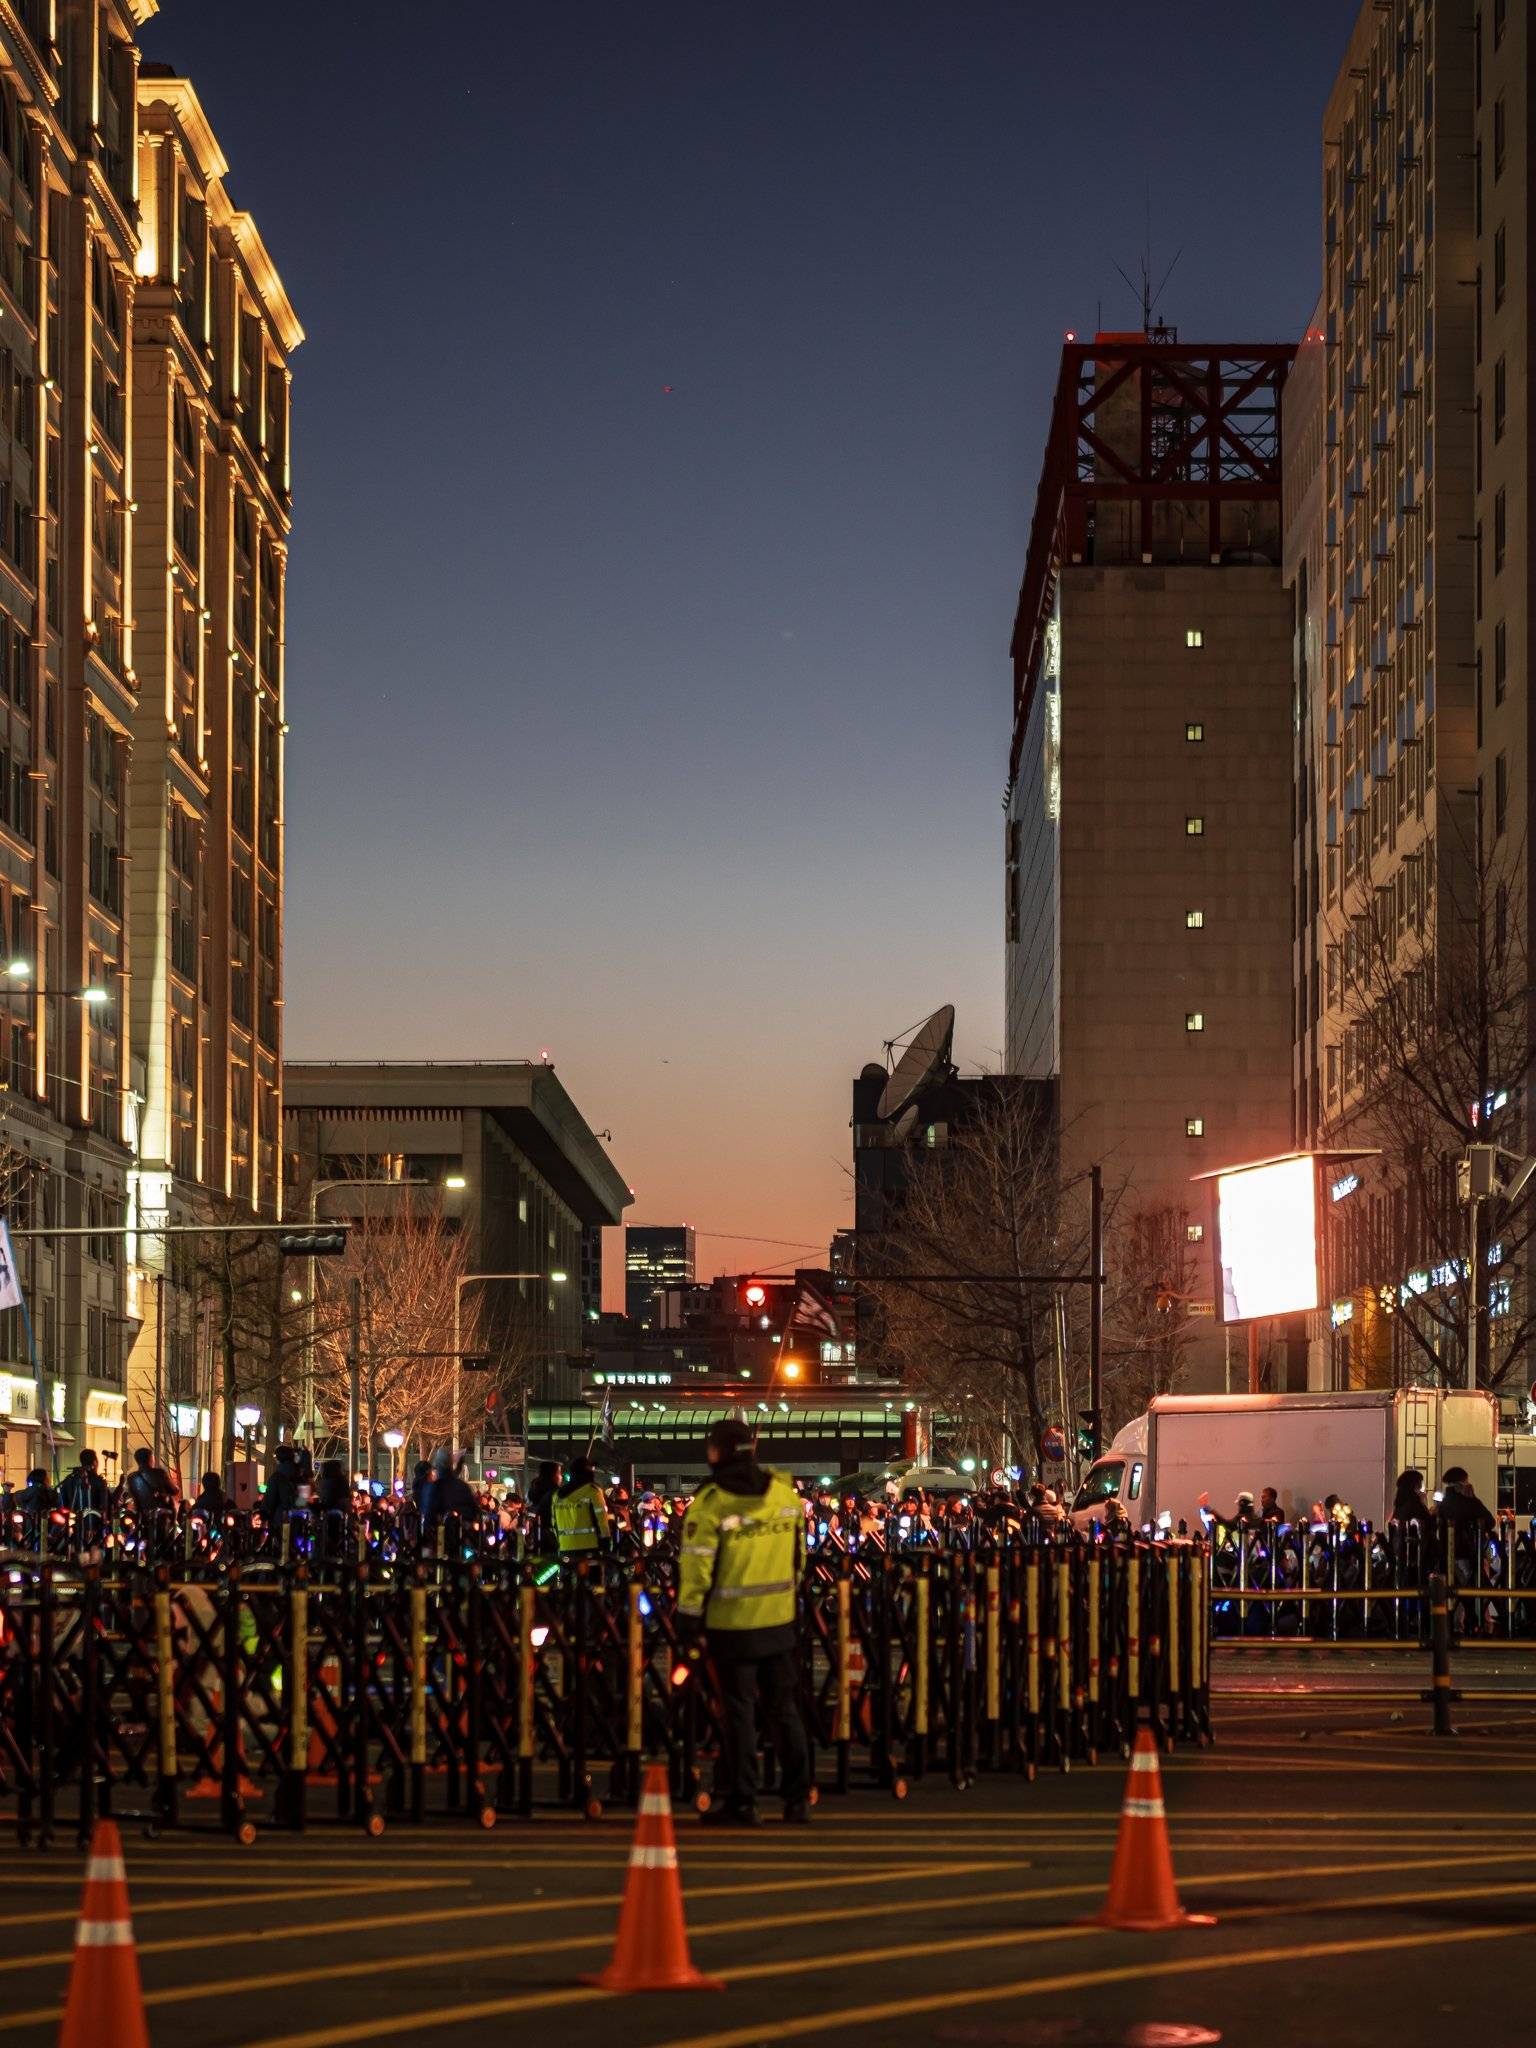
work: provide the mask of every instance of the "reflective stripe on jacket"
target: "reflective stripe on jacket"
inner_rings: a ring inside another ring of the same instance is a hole
[[[567,1493],[557,1494],[552,1504],[559,1554],[563,1556],[596,1551],[609,1535],[609,1518],[601,1493],[595,1484],[587,1483]]]
[[[731,1492],[713,1482],[704,1485],[691,1503],[683,1526],[678,1610],[681,1615],[702,1617],[709,1631],[727,1631],[772,1628],[794,1622],[804,1539],[804,1506],[789,1479],[770,1470],[767,1493],[759,1496]]]

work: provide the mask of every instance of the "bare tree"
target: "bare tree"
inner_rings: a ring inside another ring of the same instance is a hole
[[[1105,1312],[1104,1387],[1106,1439],[1119,1425],[1145,1410],[1153,1397],[1176,1390],[1196,1332],[1196,1306],[1204,1274],[1191,1249],[1188,1232],[1189,1214],[1183,1207],[1167,1206],[1133,1211],[1122,1223],[1117,1215],[1106,1246],[1107,1298]]]
[[[1041,1115],[1037,1090],[999,1075],[971,1121],[952,1131],[947,1144],[917,1159],[887,1236],[863,1255],[863,1277],[879,1306],[886,1356],[900,1368],[906,1387],[951,1415],[964,1415],[999,1444],[1008,1439],[1038,1460],[1041,1436],[1058,1404],[1053,1320],[1059,1288],[1034,1276],[1087,1270],[1087,1237],[1080,1201],[1064,1197],[1057,1173],[1055,1134]],[[937,1281],[880,1279],[881,1273],[945,1276]]]
[[[1327,981],[1340,992],[1345,1019],[1341,1084],[1356,1105],[1330,1139],[1380,1147],[1381,1158],[1361,1167],[1359,1189],[1333,1206],[1329,1221],[1330,1282],[1337,1292],[1369,1292],[1373,1329],[1397,1334],[1402,1364],[1417,1379],[1461,1383],[1471,1318],[1476,1317],[1480,1384],[1501,1387],[1530,1356],[1533,1304],[1523,1279],[1536,1211],[1530,1199],[1484,1204],[1475,1228],[1458,1190],[1457,1166],[1471,1144],[1494,1143],[1525,1153],[1525,1093],[1534,1060],[1530,968],[1526,943],[1524,844],[1487,846],[1479,817],[1476,839],[1437,866],[1433,844],[1399,871],[1407,878],[1375,891],[1331,931]]]

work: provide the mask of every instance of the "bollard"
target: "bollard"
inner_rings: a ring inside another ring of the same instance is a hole
[[[174,1643],[171,1612],[171,1598],[165,1573],[162,1569],[154,1598],[155,1618],[158,1741],[158,1775],[154,1804],[157,1825],[175,1825],[177,1818],[177,1760],[174,1685]]]
[[[533,1810],[533,1767],[535,1743],[535,1660],[537,1653],[533,1638],[536,1607],[536,1590],[526,1569],[519,1593],[518,1702],[517,1725],[518,1780],[517,1807],[523,1818],[531,1818]]]
[[[410,1626],[410,1720],[409,1753],[411,1792],[411,1819],[419,1823],[423,1819],[425,1808],[425,1776],[427,1741],[427,1671],[426,1626],[427,1598],[423,1567],[417,1565],[409,1598]]]
[[[931,1583],[929,1561],[925,1556],[918,1564],[914,1588],[915,1610],[915,1643],[913,1681],[913,1746],[911,1764],[918,1776],[924,1773],[927,1764],[930,1717],[929,1695],[930,1681]]]
[[[626,1657],[626,1718],[624,1796],[631,1805],[638,1803],[642,1771],[643,1737],[644,1632],[642,1608],[643,1588],[639,1566],[627,1589],[628,1599]]]
[[[1451,1644],[1447,1577],[1441,1573],[1432,1573],[1429,1578],[1432,1663],[1432,1728],[1436,1738],[1454,1735],[1450,1712],[1453,1698],[1450,1668]]]

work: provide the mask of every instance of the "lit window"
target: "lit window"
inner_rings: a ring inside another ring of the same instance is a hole
[[[1186,1136],[1193,1138],[1203,1137],[1203,1118],[1198,1116],[1186,1117]]]
[[[1200,742],[1204,740],[1203,722],[1187,722],[1186,727],[1186,742]]]
[[[1186,927],[1193,930],[1203,929],[1204,923],[1204,916],[1203,909],[1191,909],[1186,912]]]
[[[1204,828],[1203,816],[1186,816],[1186,836],[1202,836]]]
[[[1203,630],[1198,628],[1187,628],[1186,633],[1186,648],[1197,649],[1203,647]]]
[[[1186,1228],[1186,1240],[1191,1243],[1199,1243],[1203,1241],[1204,1233],[1204,1226],[1199,1223],[1187,1223]]]
[[[1186,1032],[1203,1032],[1204,1026],[1203,1013],[1186,1013]]]

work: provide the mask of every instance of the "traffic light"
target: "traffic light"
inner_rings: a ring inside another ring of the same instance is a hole
[[[347,1249],[348,1238],[346,1229],[311,1230],[279,1234],[278,1243],[281,1256],[310,1258],[343,1256]]]
[[[1081,1459],[1091,1462],[1099,1456],[1101,1420],[1100,1412],[1093,1409],[1078,1410],[1078,1425],[1076,1436],[1078,1454]]]

